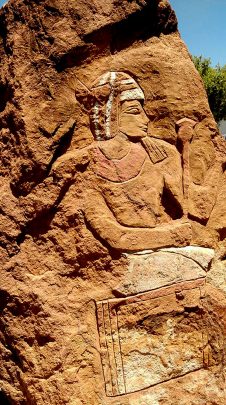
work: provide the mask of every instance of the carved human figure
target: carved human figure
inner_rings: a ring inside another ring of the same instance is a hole
[[[94,138],[92,145],[82,150],[78,155],[77,159],[86,164],[86,169],[83,174],[81,191],[82,209],[88,225],[98,237],[112,247],[124,251],[136,251],[171,246],[181,246],[188,245],[191,239],[191,229],[188,221],[184,218],[181,156],[175,147],[161,140],[149,136],[148,131],[149,120],[143,106],[145,97],[143,91],[132,77],[122,72],[108,72],[99,78],[92,87],[90,97],[91,102],[90,115],[91,128]]]
[[[182,169],[180,155],[175,148],[165,142],[148,136],[148,126],[149,120],[143,107],[144,99],[144,93],[132,77],[127,74],[119,72],[109,72],[98,79],[92,88],[93,104],[91,112],[91,128],[96,142],[90,150],[92,156],[90,164],[93,173],[92,200],[84,196],[84,209],[86,217],[92,228],[106,241],[112,246],[124,250],[136,250],[153,248],[171,245],[175,246],[188,244],[190,239],[190,225],[181,221],[183,214]]]

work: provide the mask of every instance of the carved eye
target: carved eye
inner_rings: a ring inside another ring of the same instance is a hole
[[[134,108],[127,109],[126,112],[130,114],[139,114],[140,113],[140,109],[137,107],[132,107]]]

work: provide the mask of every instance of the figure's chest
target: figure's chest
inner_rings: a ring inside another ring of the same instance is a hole
[[[164,184],[164,174],[159,165],[155,165],[151,163],[147,158],[139,173],[133,178],[129,180],[120,182],[113,182],[108,180],[102,179],[98,179],[99,184],[102,192],[108,201],[113,200],[116,202],[117,200],[126,199],[139,202],[143,201],[144,203],[148,204],[151,200],[155,200],[159,196],[161,195]]]
[[[109,159],[103,154],[99,148],[95,148],[93,152],[92,161],[92,168],[97,177],[108,181],[112,183],[120,184],[132,180],[138,176],[141,172],[145,162],[148,157],[146,152],[143,147],[139,144],[131,144],[131,147],[129,151],[123,158],[119,159]]]
[[[101,192],[108,206],[118,221],[122,224],[129,226],[155,226],[161,214],[161,197],[164,185],[164,178],[162,170],[158,170],[158,165],[154,165],[147,159],[138,175],[132,179],[124,182],[118,183],[113,182],[102,179],[99,179],[99,184]]]
[[[120,160],[110,160],[106,158],[100,150],[96,149],[93,156],[92,167],[93,174],[97,185],[100,192],[104,198],[108,207],[111,211],[118,222],[126,226],[142,227],[153,226],[160,222],[163,214],[161,206],[161,200],[164,184],[164,162],[153,163],[144,148],[139,144],[134,144],[131,148],[130,153]]]

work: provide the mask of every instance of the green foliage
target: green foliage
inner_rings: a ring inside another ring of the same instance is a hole
[[[204,84],[207,94],[211,110],[217,122],[221,121],[226,119],[226,64],[222,68],[218,64],[215,68],[211,67],[211,58],[205,58],[201,56],[194,56],[193,61],[195,65],[203,80]]]

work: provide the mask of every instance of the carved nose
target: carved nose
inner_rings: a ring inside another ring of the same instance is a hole
[[[145,125],[147,125],[149,121],[149,120],[145,112],[144,111],[143,118]]]

